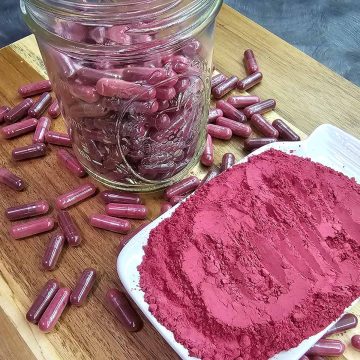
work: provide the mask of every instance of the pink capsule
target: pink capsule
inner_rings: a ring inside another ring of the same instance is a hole
[[[246,107],[260,102],[260,98],[257,96],[232,96],[227,99],[227,102],[234,107],[238,109],[240,108],[244,108]]]
[[[279,136],[279,132],[270,124],[267,121],[262,115],[258,114],[254,114],[251,118],[250,123],[256,130],[266,137],[271,138],[278,138]]]
[[[36,202],[10,207],[5,210],[5,214],[7,218],[11,221],[25,219],[45,214],[49,211],[49,206],[48,202],[44,200],[36,201]]]
[[[150,120],[150,124],[159,131],[168,129],[171,124],[171,120],[168,114],[164,113],[154,117]]]
[[[39,143],[44,143],[45,139],[45,135],[46,133],[49,129],[51,125],[51,121],[49,118],[45,117],[41,117],[38,122],[37,125],[33,138],[33,142],[34,144]]]
[[[277,139],[273,138],[252,138],[250,139],[246,139],[244,142],[244,149],[250,151],[254,150],[266,145],[273,143],[277,141]]]
[[[18,191],[22,191],[25,187],[25,183],[22,179],[11,172],[5,168],[0,168],[0,183],[2,183],[14,190]]]
[[[341,333],[347,330],[352,329],[357,327],[358,323],[358,318],[354,314],[348,313],[344,315],[327,331],[326,336],[329,336],[333,334]]]
[[[124,25],[116,25],[107,29],[107,38],[113,41],[118,44],[123,45],[130,45],[131,43],[131,38],[128,34],[124,33],[130,28],[128,26]]]
[[[37,324],[48,306],[60,287],[59,282],[54,279],[51,279],[45,284],[32,304],[26,315],[26,319],[33,324]]]
[[[68,304],[71,291],[69,288],[60,288],[56,293],[54,297],[50,303],[41,317],[38,324],[40,331],[47,333],[53,330],[56,324],[64,310]]]
[[[223,140],[230,140],[232,136],[232,132],[229,128],[217,125],[212,124],[208,124],[207,127],[207,133],[213,138],[215,138]]]
[[[176,95],[176,91],[175,88],[171,87],[158,87],[156,90],[156,98],[160,100],[169,100],[173,99]]]
[[[185,196],[175,196],[173,197],[169,200],[172,207],[173,206],[174,206],[182,201],[187,197]]]
[[[239,90],[245,91],[253,87],[261,82],[263,78],[263,76],[261,72],[257,72],[250,75],[249,75],[245,78],[238,81],[237,86]]]
[[[172,205],[171,204],[167,202],[163,202],[161,205],[160,213],[163,214],[172,208]]]
[[[29,97],[47,92],[49,92],[52,90],[52,86],[50,81],[48,80],[44,80],[40,81],[31,83],[21,86],[18,90],[19,95],[23,97],[24,98]]]
[[[211,136],[208,134],[207,136],[206,145],[203,153],[200,160],[203,165],[208,167],[212,165],[214,161],[214,148]]]
[[[46,145],[42,143],[36,143],[38,144],[27,145],[29,146],[20,147],[13,149],[12,154],[12,156],[13,160],[18,161],[40,157],[44,156],[46,153]]]
[[[32,106],[34,102],[32,99],[28,98],[26,99],[25,99],[21,102],[8,111],[4,116],[4,120],[9,123],[12,123],[16,122],[26,116],[30,107]]]
[[[227,153],[223,155],[220,171],[223,172],[230,168],[234,165],[235,161],[235,156],[231,153]]]
[[[51,271],[55,268],[59,258],[65,242],[65,238],[63,234],[62,233],[58,233],[54,235],[53,235],[50,240],[48,244],[42,259],[42,266],[44,270]]]
[[[45,135],[45,141],[50,144],[55,145],[61,146],[72,147],[72,142],[68,134],[64,133],[61,133],[53,131],[47,131]]]
[[[100,95],[108,97],[112,97],[116,96],[122,99],[128,99],[135,98],[135,96],[137,100],[145,100],[145,101],[154,99],[156,96],[156,90],[151,87],[139,84],[117,79],[112,79],[102,78],[97,82],[96,87],[97,91]]]
[[[184,46],[182,50],[183,54],[192,58],[196,55],[199,54],[201,48],[201,44],[198,40],[192,39],[188,44]]]
[[[130,233],[123,237],[123,238],[119,244],[118,248],[118,252],[120,252],[125,246],[127,244],[131,241],[133,237],[146,227],[146,226],[150,223],[146,222],[144,223],[135,229]]]
[[[279,138],[283,140],[290,141],[300,141],[300,136],[293,131],[285,122],[280,119],[277,119],[273,121],[272,125],[279,133]]]
[[[146,218],[148,214],[148,210],[147,209],[144,205],[136,204],[126,204],[114,203],[110,203],[108,204],[107,204],[105,209],[106,213],[107,214],[111,216],[123,218],[138,219],[144,219]]]
[[[199,186],[200,182],[198,178],[194,176],[191,176],[178,182],[168,187],[165,191],[165,198],[169,200],[174,197],[179,195],[183,195],[187,193],[193,192]]]
[[[143,323],[139,315],[135,311],[126,297],[123,293],[116,289],[110,289],[106,294],[105,300],[108,310],[115,315],[127,331],[131,332],[135,332],[139,331],[142,327]]]
[[[10,234],[14,239],[22,239],[28,237],[46,232],[52,230],[54,226],[54,221],[52,217],[44,217],[37,219],[28,221],[23,223],[11,225]]]
[[[134,204],[141,204],[141,200],[140,196],[136,194],[128,193],[116,190],[106,190],[100,193],[100,195],[102,199],[106,204],[111,203],[115,203]]]
[[[97,215],[91,215],[90,218],[90,224],[94,227],[113,232],[122,234],[126,234],[130,231],[131,227],[131,225],[128,220],[119,219],[118,217],[114,217],[100,214],[95,214]]]
[[[251,49],[249,49],[244,52],[244,62],[246,70],[249,75],[255,73],[259,71],[259,67],[256,60],[254,53]]]
[[[276,107],[276,101],[272,99],[267,99],[269,100],[262,101],[258,103],[249,106],[244,109],[243,111],[245,115],[249,120],[253,114],[263,114],[272,110]]]
[[[221,171],[220,170],[218,166],[214,165],[212,165],[205,177],[203,179],[200,186],[201,186],[208,182],[220,174]]]
[[[236,88],[238,80],[239,80],[237,76],[232,76],[226,80],[213,88],[212,91],[213,96],[217,99],[219,99],[223,97],[228,93]]]
[[[29,116],[37,118],[44,113],[46,109],[51,105],[52,99],[51,95],[48,93],[43,93],[38,99],[31,107],[28,111]]]
[[[0,124],[4,122],[4,118],[6,114],[10,111],[10,107],[6,106],[1,106],[0,109]]]
[[[64,194],[57,197],[56,200],[56,205],[57,209],[65,209],[78,203],[90,197],[95,194],[97,190],[96,186],[90,183],[86,183]]]
[[[217,118],[222,116],[224,115],[222,110],[221,110],[217,108],[213,109],[210,109],[208,118],[208,122],[210,123],[214,122]]]
[[[223,117],[219,117],[216,121],[216,125],[226,127],[232,130],[233,135],[239,136],[244,138],[248,138],[251,135],[252,131],[250,126],[246,125],[230,119]]]
[[[162,111],[168,109],[170,105],[168,100],[159,100],[158,102],[157,100],[158,106],[159,104],[158,111]]]
[[[151,101],[144,101],[146,102],[140,101],[136,101],[132,102],[127,110],[130,112],[133,111],[137,113],[141,113],[146,115],[150,115],[156,113],[159,109],[159,105],[158,101],[154,100],[149,100]]]
[[[224,75],[220,73],[218,74],[213,76],[211,80],[211,89],[212,89],[220,84],[226,80],[227,80],[227,77]]]
[[[184,92],[190,87],[191,83],[189,79],[187,78],[181,78],[183,79],[179,79],[177,83],[174,86],[174,88],[177,94],[183,93]]]
[[[31,119],[23,120],[22,121],[6,126],[5,126],[0,129],[0,133],[3,138],[8,139],[14,138],[27,133],[35,131],[36,127],[38,123],[38,120],[34,118],[29,118]]]
[[[339,340],[325,339],[321,339],[305,354],[308,355],[331,356],[339,356],[343,354],[345,350],[345,345]]]
[[[354,335],[353,337],[352,335],[351,342],[352,346],[358,351],[360,351],[360,335]]]
[[[123,70],[123,80],[133,82],[140,81],[142,80],[147,82],[151,85],[155,85],[168,78],[169,75],[167,70],[162,68],[139,67],[130,67]]]
[[[73,84],[69,89],[71,94],[76,97],[87,103],[91,104],[96,103],[100,99],[99,95],[94,87],[85,85],[77,84]]]
[[[80,245],[81,241],[81,239],[79,231],[68,211],[63,210],[58,212],[58,223],[64,234],[65,238],[70,246],[74,247]]]
[[[228,119],[234,120],[238,122],[246,122],[247,118],[246,117],[242,111],[237,109],[231,105],[231,104],[223,100],[221,100],[216,103],[216,107],[222,111],[225,117],[230,118]]]
[[[53,119],[55,119],[60,116],[61,113],[60,108],[58,101],[58,100],[55,99],[50,106],[49,105],[48,112],[49,116]]]
[[[74,77],[79,67],[79,65],[71,59],[71,58],[64,54],[59,52],[56,52],[56,62],[59,69],[59,75],[65,79],[69,79]]]
[[[122,77],[124,70],[122,69],[100,70],[85,67],[81,67],[76,73],[79,79],[85,84],[96,84],[99,79],[103,78],[107,78],[122,79]]]
[[[84,305],[84,304],[87,299],[89,294],[95,283],[96,277],[96,270],[92,268],[88,268],[83,271],[83,272],[77,282],[70,296],[70,303],[75,306],[80,306]]]
[[[87,174],[85,169],[75,156],[74,156],[68,151],[64,149],[61,149],[57,151],[57,157],[59,162],[73,174],[78,177],[83,177]]]

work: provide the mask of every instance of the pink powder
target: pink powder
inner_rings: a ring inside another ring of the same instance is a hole
[[[140,283],[151,311],[161,324],[173,332],[177,341],[189,349],[191,355],[203,359],[265,360],[279,352],[296,346],[304,339],[319,332],[337,318],[348,305],[360,295],[360,185],[341,174],[309,160],[271,150],[250,159],[248,163],[236,166],[202,187],[168,219],[152,231],[143,261],[139,268],[141,275]]]

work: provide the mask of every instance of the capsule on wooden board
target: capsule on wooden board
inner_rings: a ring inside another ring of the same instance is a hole
[[[48,80],[42,80],[40,81],[34,82],[27,84],[21,86],[18,90],[19,95],[20,95],[24,98],[29,97],[47,92],[49,92],[52,90],[52,86],[50,81]]]
[[[351,339],[351,343],[354,349],[357,349],[355,350],[360,351],[360,335],[353,335]]]
[[[259,148],[266,145],[273,143],[277,141],[277,139],[273,138],[253,138],[249,139],[246,139],[244,142],[244,149],[248,151],[251,151]]]
[[[261,82],[263,78],[263,76],[261,72],[256,72],[238,81],[237,84],[238,89],[242,91],[245,91],[253,87]]]
[[[74,288],[70,296],[70,303],[75,306],[83,306],[86,301],[90,292],[95,284],[96,278],[96,270],[92,268],[88,268],[83,271]]]
[[[205,148],[201,156],[200,160],[202,165],[208,167],[212,165],[214,161],[214,148],[212,138],[209,134],[207,136]]]
[[[310,348],[306,354],[307,355],[311,355],[311,356],[315,355],[324,356],[339,356],[343,354],[345,350],[345,345],[342,341],[338,340],[326,339],[320,339],[314,346]]]
[[[54,119],[58,118],[60,116],[61,112],[59,104],[57,99],[55,99],[51,104],[48,109],[48,113],[51,118]]]
[[[260,102],[260,98],[257,96],[232,96],[227,99],[227,102],[234,107],[238,109],[241,109],[246,107]]]
[[[24,120],[2,127],[0,130],[1,137],[5,139],[9,139],[13,138],[32,132],[34,132],[37,126],[38,122],[38,120],[34,118]]]
[[[48,93],[44,93],[39,97],[33,105],[29,108],[28,113],[29,116],[37,118],[41,116],[46,110],[50,105],[52,101],[52,96]]]
[[[219,84],[213,88],[212,87],[212,92],[213,96],[217,99],[219,99],[223,97],[230,92],[236,88],[239,78],[236,76],[231,76],[231,77]]]
[[[60,163],[68,170],[73,174],[78,177],[83,177],[87,175],[85,168],[82,165],[77,158],[68,151],[65,149],[61,149],[57,151],[57,158]]]
[[[44,143],[45,139],[45,136],[51,125],[51,121],[49,118],[45,117],[41,117],[38,122],[37,124],[33,138],[33,142],[34,144],[39,143]]]
[[[131,225],[129,221],[116,217],[100,214],[95,214],[90,216],[90,224],[94,227],[113,232],[122,234],[126,234],[130,231],[131,227]]]
[[[349,313],[342,315],[342,317],[326,332],[326,336],[329,336],[333,334],[341,333],[350,329],[356,328],[358,324],[358,319],[356,315]]]
[[[50,240],[45,250],[42,260],[42,268],[45,270],[50,271],[54,270],[57,264],[59,258],[61,254],[63,247],[65,243],[65,238],[64,234],[60,232],[55,234],[51,236]]]
[[[63,210],[58,212],[58,216],[57,217],[59,225],[62,230],[64,234],[65,238],[70,246],[75,247],[75,246],[79,246],[81,242],[81,238],[80,233],[70,214],[65,210]]]
[[[195,176],[191,176],[178,182],[168,187],[165,191],[165,198],[169,200],[170,199],[175,196],[179,195],[183,195],[190,192],[194,191],[199,186],[200,182],[200,180]]]
[[[259,71],[259,67],[254,53],[251,49],[247,49],[244,53],[244,63],[246,70],[247,74],[250,74],[248,75],[255,73]]]
[[[148,214],[148,210],[147,209],[144,205],[136,204],[130,204],[112,203],[108,203],[105,208],[106,214],[111,216],[123,218],[137,219],[141,220],[146,218]]]
[[[228,102],[223,100],[221,100],[216,103],[216,107],[221,110],[222,110],[224,117],[228,118],[235,121],[243,123],[244,122],[246,122],[247,118],[241,110],[239,110],[233,106]]]
[[[57,209],[65,209],[87,199],[95,194],[97,190],[97,187],[91,183],[86,183],[66,193],[61,195],[56,198],[56,205]]]
[[[26,185],[25,184],[24,180],[17,176],[7,169],[5,168],[0,168],[0,183],[1,183],[16,191],[20,191],[24,190]]]
[[[213,138],[219,139],[222,140],[230,140],[232,136],[232,132],[229,128],[217,125],[212,124],[208,124],[207,127],[207,133]]]
[[[21,223],[17,223],[11,226],[10,231],[10,235],[15,239],[21,239],[47,232],[53,229],[55,223],[53,217],[45,217]]]
[[[262,115],[258,114],[254,114],[251,118],[250,123],[253,127],[265,137],[270,138],[278,138],[279,136],[279,132],[269,123],[267,121]]]
[[[218,117],[223,116],[223,111],[220,109],[216,108],[214,109],[210,109],[209,111],[208,122],[211,123],[215,121]]]
[[[23,101],[16,105],[7,112],[4,116],[4,120],[8,123],[12,123],[16,122],[26,116],[30,107],[34,104],[33,100],[29,98],[23,100]]]
[[[233,135],[239,136],[243,138],[247,138],[251,135],[252,131],[251,127],[248,125],[223,117],[219,117],[216,121],[216,125],[222,126],[231,129]]]
[[[72,142],[69,135],[67,133],[63,133],[52,131],[47,131],[45,135],[45,141],[50,144],[55,145],[68,147],[72,147]]]
[[[300,141],[300,136],[293,131],[285,122],[280,119],[277,119],[273,121],[272,125],[279,133],[279,138],[286,141]]]
[[[111,203],[116,203],[135,204],[141,204],[141,197],[137,194],[127,193],[122,191],[116,190],[105,190],[100,193],[101,198],[106,204]]]
[[[272,110],[276,107],[276,101],[273,99],[268,99],[255,104],[249,106],[242,110],[244,111],[245,116],[249,119],[255,114],[263,114]]]
[[[226,80],[227,80],[227,77],[223,74],[219,73],[219,74],[212,76],[211,83],[211,89],[212,89]]]
[[[234,154],[230,153],[227,153],[223,155],[222,160],[220,171],[223,172],[230,168],[234,165],[235,161],[235,157]]]
[[[14,148],[12,152],[12,156],[13,160],[17,161],[21,161],[25,160],[30,159],[41,157],[46,155],[46,145],[43,143],[37,143],[35,144],[34,144],[22,147]]]
[[[13,221],[25,219],[42,215],[47,213],[49,209],[49,205],[47,201],[43,200],[42,200],[34,202],[10,207],[9,207],[5,210],[5,214],[7,218],[11,221]]]
[[[1,106],[0,109],[0,123],[1,125],[4,121],[4,118],[6,114],[10,111],[10,107],[8,106]]]

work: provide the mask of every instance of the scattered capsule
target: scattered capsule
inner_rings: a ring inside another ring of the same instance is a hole
[[[163,202],[161,205],[160,212],[162,214],[166,213],[166,212],[172,208],[172,205],[171,204],[167,202]]]
[[[254,114],[251,118],[250,122],[253,127],[259,132],[266,137],[271,138],[278,138],[279,136],[279,132],[269,123],[267,121],[262,115],[258,114]]]
[[[14,239],[21,239],[29,237],[35,235],[50,231],[54,228],[54,219],[51,217],[44,217],[42,218],[28,221],[23,223],[11,225],[10,234]]]
[[[173,197],[169,200],[171,205],[174,206],[179,203],[186,198],[186,196],[182,196],[178,195],[179,196],[175,196]]]
[[[251,49],[247,49],[244,53],[244,62],[247,74],[249,74],[250,75],[259,71],[259,67],[256,60],[254,53]]]
[[[56,207],[59,209],[65,209],[78,203],[90,197],[95,194],[97,190],[96,186],[90,183],[86,183],[66,193],[61,195],[56,198]]]
[[[168,187],[165,191],[165,198],[169,200],[175,196],[182,195],[189,193],[195,190],[199,186],[200,182],[198,178],[194,176],[191,176],[178,182]]]
[[[138,331],[143,327],[143,323],[140,317],[132,307],[130,303],[126,297],[123,293],[116,289],[110,289],[106,294],[105,299],[107,306],[108,310],[113,313],[116,317],[121,323],[127,331],[134,332]]]
[[[246,139],[244,142],[244,149],[248,151],[251,151],[259,148],[266,145],[273,143],[277,141],[277,139],[273,138],[253,138],[249,139]]]
[[[21,86],[18,90],[19,95],[23,97],[24,98],[29,97],[51,91],[52,89],[51,82],[48,80],[42,80],[40,81],[31,83]]]
[[[200,160],[203,165],[208,167],[212,165],[214,161],[214,148],[212,140],[212,138],[208,133],[207,138],[205,148]]]
[[[6,106],[1,106],[0,109],[0,124],[4,122],[4,118],[6,114],[10,111],[10,107]]]
[[[27,145],[29,146],[20,147],[13,149],[12,154],[12,158],[16,161],[20,161],[44,156],[46,153],[46,145],[42,143],[36,143],[38,144]]]
[[[78,177],[83,177],[87,174],[85,169],[75,156],[74,157],[71,153],[64,149],[61,149],[57,151],[57,157],[59,162],[67,169],[73,174]]]
[[[217,108],[213,109],[210,109],[208,118],[208,122],[211,123],[215,121],[218,117],[223,116],[223,111]]]
[[[257,72],[250,75],[245,78],[240,80],[237,82],[237,86],[239,90],[245,91],[253,87],[261,82],[263,78],[263,76],[261,72]]]
[[[101,192],[100,196],[102,199],[106,204],[111,203],[116,203],[135,204],[141,204],[141,200],[140,196],[136,194],[132,194],[116,190],[106,190],[102,192]]]
[[[33,99],[27,98],[15,106],[6,113],[4,117],[4,120],[9,123],[13,123],[16,122],[26,116],[29,109],[33,104],[34,103]]]
[[[47,131],[45,135],[45,141],[50,144],[55,145],[61,146],[72,147],[72,142],[68,134],[64,133],[57,132],[53,131]]]
[[[34,118],[30,118],[30,119],[23,120],[3,127],[0,129],[0,133],[3,138],[8,139],[14,138],[19,136],[22,135],[35,131],[36,128],[38,123],[38,120]]]
[[[131,227],[131,225],[129,221],[123,219],[119,219],[118,217],[109,216],[107,215],[97,214],[95,215],[91,215],[90,218],[90,224],[94,227],[113,232],[122,234],[126,234],[130,231]]]
[[[61,233],[57,233],[51,237],[49,242],[44,253],[42,260],[42,266],[44,270],[51,271],[55,268],[59,258],[65,242],[65,238],[63,234]]]
[[[358,318],[354,314],[348,313],[344,315],[327,331],[326,336],[331,336],[329,335],[340,333],[350,329],[356,328],[358,324]]]
[[[352,335],[351,342],[352,346],[358,351],[360,351],[360,335],[354,335],[353,337]]]
[[[88,268],[83,271],[83,272],[77,282],[70,296],[70,302],[71,304],[76,306],[80,306],[84,305],[85,301],[86,301],[91,290],[95,283],[96,277],[96,270],[92,268]]]
[[[79,231],[68,211],[63,210],[58,212],[58,221],[59,225],[62,230],[67,241],[69,245],[74,247],[80,245],[81,241],[81,239]]]
[[[217,125],[212,124],[208,124],[207,127],[207,133],[213,138],[215,138],[223,140],[230,140],[232,136],[232,132],[229,128]]]
[[[224,116],[232,120],[239,122],[246,122],[247,118],[246,117],[242,111],[237,109],[234,107],[229,103],[223,100],[221,100],[216,103],[216,107],[223,111]]]
[[[43,114],[50,105],[52,101],[52,96],[48,93],[43,93],[39,98],[31,107],[28,111],[29,116],[37,118]]]
[[[48,109],[48,113],[51,118],[54,119],[58,118],[60,116],[61,112],[59,104],[57,99],[55,99],[51,104]]]
[[[280,119],[277,119],[273,121],[272,125],[279,133],[279,138],[283,140],[290,141],[300,141],[300,136],[293,131],[285,122]]]
[[[16,206],[10,207],[5,210],[5,214],[7,218],[11,221],[13,221],[25,219],[42,215],[47,213],[49,209],[49,205],[47,201],[43,200],[40,200],[35,202]]]
[[[146,218],[148,214],[148,210],[147,209],[144,205],[134,204],[108,203],[110,204],[107,204],[105,209],[107,214],[111,216],[123,218],[138,219],[144,219]]]
[[[220,84],[226,80],[227,80],[227,77],[224,75],[220,73],[218,74],[213,76],[211,80],[211,89],[212,89]]]
[[[54,297],[50,303],[41,317],[38,324],[40,331],[47,333],[52,331],[64,310],[68,304],[71,291],[69,288],[60,288],[56,293]]]
[[[22,191],[25,187],[25,182],[19,177],[14,174],[8,170],[4,168],[0,168],[0,182],[6,185],[12,189],[18,191]]]
[[[212,91],[213,96],[217,99],[219,99],[226,95],[228,93],[236,88],[239,79],[237,78],[239,77],[233,76],[223,82],[213,88]]]
[[[118,248],[118,252],[120,252],[131,239],[142,230],[150,223],[146,222],[144,223],[135,229],[130,233],[123,237],[123,238],[119,244]]]
[[[227,153],[223,155],[220,171],[221,172],[223,172],[230,168],[234,165],[235,161],[235,156],[231,153]]]
[[[339,340],[325,339],[321,339],[305,354],[308,355],[331,356],[339,356],[343,354],[345,350],[345,346],[344,343]]]
[[[201,186],[208,182],[220,174],[221,171],[220,170],[218,166],[214,165],[212,165],[205,177],[203,179],[200,186]]]
[[[276,101],[272,99],[267,99],[269,100],[262,101],[258,103],[249,106],[244,109],[243,111],[245,115],[248,119],[253,115],[257,113],[259,114],[263,114],[272,110],[276,107]]]
[[[260,98],[257,96],[232,96],[227,99],[227,102],[234,107],[238,109],[244,108],[246,107],[260,102]]]
[[[39,294],[34,301],[31,306],[26,315],[26,319],[33,324],[37,324],[51,301],[60,287],[59,282],[53,279],[51,279],[44,285]]]
[[[51,124],[51,120],[49,118],[45,117],[41,117],[38,122],[36,128],[33,138],[33,142],[34,144],[39,143],[44,143],[45,139],[46,132],[49,130]]]
[[[216,121],[216,125],[222,126],[231,129],[233,135],[239,136],[244,138],[248,138],[251,135],[252,131],[250,126],[238,122],[224,117],[219,117]]]

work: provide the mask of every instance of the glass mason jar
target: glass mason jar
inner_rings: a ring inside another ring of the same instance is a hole
[[[215,19],[223,0],[102,0],[21,0],[21,8],[27,23],[36,36],[47,70],[66,122],[76,156],[91,175],[107,186],[130,191],[153,191],[167,186],[185,176],[198,161],[204,147],[210,95],[214,26]]]

